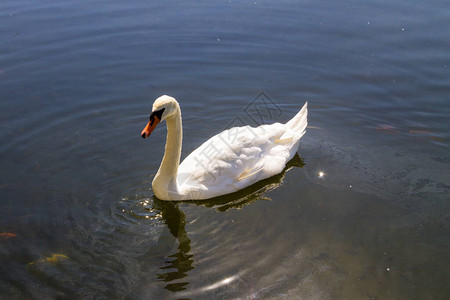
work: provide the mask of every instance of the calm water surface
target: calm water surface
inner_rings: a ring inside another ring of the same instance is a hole
[[[212,299],[448,299],[449,293],[450,81],[450,8],[447,1],[280,1],[130,2],[125,4],[108,1],[3,1],[0,5],[0,210],[0,294],[2,298],[68,299]],[[309,100],[309,127],[300,144],[299,155],[286,172],[240,194],[211,201],[175,204],[154,199],[150,185],[164,152],[165,126],[159,126],[148,141],[139,136],[147,121],[153,99],[166,93],[178,99],[182,108],[184,131],[183,158],[211,136],[233,125],[285,122]]]

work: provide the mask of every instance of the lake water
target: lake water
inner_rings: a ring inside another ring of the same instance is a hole
[[[0,169],[0,294],[1,298],[70,299],[449,299],[450,201],[450,7],[448,1],[197,1],[193,2],[33,1],[3,0],[0,5]],[[155,98],[165,93],[180,101],[184,130],[182,158],[211,136],[233,125],[287,122],[307,100],[309,104],[309,126],[290,170],[234,197],[225,197],[212,201],[175,204],[154,199],[150,184],[164,152],[166,128],[162,123],[147,141],[140,137]]]

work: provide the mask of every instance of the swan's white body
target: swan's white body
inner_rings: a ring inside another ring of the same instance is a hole
[[[174,98],[167,96],[160,96],[153,105],[153,112],[158,112],[162,115],[161,120],[167,120],[167,135],[166,150],[160,167],[152,183],[152,188],[157,198],[164,200],[194,200],[207,199],[235,192],[259,181],[280,173],[284,168],[287,162],[292,159],[298,149],[299,141],[305,132],[307,124],[307,102],[303,107],[292,119],[285,124],[277,123],[255,127],[245,126],[228,129],[214,136],[204,143],[185,158],[183,162],[179,164],[181,152],[182,137],[181,114],[179,106]],[[156,125],[149,129],[150,123],[142,133],[144,138],[148,136]]]

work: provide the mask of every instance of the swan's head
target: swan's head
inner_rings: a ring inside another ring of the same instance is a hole
[[[150,119],[147,125],[144,129],[141,134],[142,137],[145,138],[149,137],[155,128],[160,122],[173,115],[179,110],[179,106],[176,100],[172,97],[164,95],[156,99],[154,103],[152,108],[152,112],[150,116]]]

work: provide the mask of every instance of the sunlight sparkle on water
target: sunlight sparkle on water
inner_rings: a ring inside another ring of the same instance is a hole
[[[319,171],[318,175],[320,177],[318,178],[323,178],[325,174],[323,171]]]
[[[219,281],[204,288],[204,290],[211,290],[216,289],[223,286],[227,285],[234,281],[239,276],[235,275],[233,276],[231,276]]]

